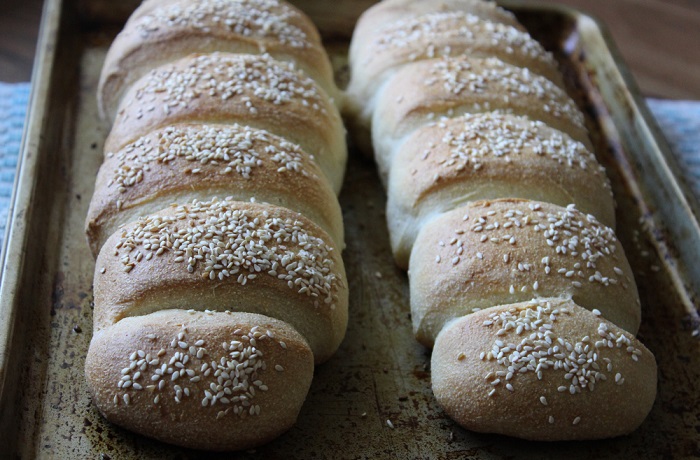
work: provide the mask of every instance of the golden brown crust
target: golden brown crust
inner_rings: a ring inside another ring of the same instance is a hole
[[[375,156],[381,174],[385,175],[390,167],[393,156],[407,136],[418,128],[443,117],[451,118],[467,113],[478,113],[496,111],[525,116],[543,122],[591,148],[583,116],[572,99],[562,89],[543,77],[533,74],[528,70],[509,65],[495,58],[482,59],[463,56],[422,61],[408,65],[390,79],[378,99],[372,127]]]
[[[636,429],[651,410],[656,395],[657,367],[653,355],[633,336],[608,321],[569,300],[553,299],[540,299],[532,302],[494,307],[458,319],[447,325],[437,338],[432,357],[432,386],[437,399],[449,416],[468,429],[479,432],[498,433],[533,440],[555,441],[609,438],[626,434]]]
[[[141,5],[132,15],[122,31],[114,41],[105,60],[98,90],[98,100],[103,118],[113,120],[120,98],[130,85],[156,67],[192,54],[218,51],[235,53],[256,54],[268,53],[277,59],[294,63],[326,90],[331,97],[336,97],[337,89],[334,84],[332,69],[315,26],[302,12],[283,1],[271,0],[151,0]]]
[[[411,254],[409,271],[412,317],[417,340],[431,347],[438,333],[451,319],[490,307],[524,301],[537,297],[571,298],[578,304],[589,309],[597,308],[611,321],[634,335],[638,330],[641,314],[638,294],[630,266],[613,231],[571,206],[565,208],[550,204],[511,199],[475,202],[442,215],[421,229]]]
[[[234,450],[251,448],[269,441],[290,428],[294,423],[308,391],[314,371],[312,352],[303,337],[289,325],[276,319],[250,313],[222,313],[167,310],[143,316],[125,319],[114,325],[95,333],[87,356],[85,372],[93,400],[105,417],[112,422],[151,437],[184,447],[214,450]]]
[[[300,214],[277,206],[215,199],[211,201],[172,207],[127,225],[108,239],[97,258],[94,286],[96,308],[94,313],[95,329],[101,330],[126,318],[171,308],[224,311],[242,311],[262,314],[288,322],[306,338],[313,351],[317,363],[327,360],[337,349],[344,336],[347,323],[348,290],[342,260],[330,237],[318,226]]]
[[[231,196],[240,201],[256,200],[282,206],[301,213],[322,227],[332,238],[337,247],[343,248],[343,227],[341,211],[334,193],[323,174],[310,156],[294,144],[261,130],[238,125],[217,125],[179,124],[152,131],[117,152],[107,152],[98,176],[86,223],[89,242],[95,256],[108,237],[123,224],[164,208],[175,202],[186,203],[196,198],[205,200],[215,196],[227,197]]]
[[[115,152],[153,130],[177,123],[239,123],[271,132],[299,145],[305,151],[312,154],[336,191],[340,191],[347,156],[345,133],[339,113],[325,93],[315,82],[297,71],[292,66],[265,56],[214,53],[202,55],[192,55],[154,70],[136,82],[123,98],[115,123],[105,145],[105,152]]]
[[[513,197],[547,202],[564,206],[574,203],[581,212],[593,214],[604,224],[614,228],[615,222],[614,206],[610,184],[595,156],[584,145],[571,139],[568,135],[526,118],[496,113],[467,115],[431,124],[418,130],[410,136],[394,158],[388,184],[387,216],[394,255],[399,265],[406,269],[413,242],[420,228],[433,217],[472,201]]]

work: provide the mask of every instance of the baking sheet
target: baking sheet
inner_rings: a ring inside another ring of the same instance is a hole
[[[410,327],[407,278],[392,262],[384,220],[385,197],[372,163],[353,154],[341,198],[346,226],[347,248],[343,254],[350,284],[350,322],[346,339],[335,357],[316,369],[312,388],[295,427],[274,442],[253,451],[236,453],[235,458],[502,458],[674,458],[700,456],[700,342],[692,334],[699,326],[694,295],[700,282],[694,260],[700,260],[700,236],[693,210],[675,179],[662,141],[655,140],[646,110],[635,99],[636,90],[605,34],[594,21],[569,10],[516,1],[507,3],[534,34],[560,58],[571,90],[585,109],[599,155],[613,181],[618,207],[618,234],[635,270],[644,314],[640,336],[659,361],[659,394],[651,415],[638,431],[627,437],[598,442],[536,443],[465,431],[452,422],[436,404],[430,391],[429,352],[414,341]],[[0,437],[3,455],[20,458],[232,458],[176,448],[137,435],[105,422],[92,405],[83,378],[84,358],[92,332],[92,277],[94,265],[82,231],[106,132],[97,122],[95,95],[97,77],[106,49],[119,26],[80,14],[72,1],[47,0],[29,118],[4,258],[0,302]],[[319,21],[332,17],[335,31],[327,43],[342,77],[347,35],[358,12],[370,2],[296,1]]]

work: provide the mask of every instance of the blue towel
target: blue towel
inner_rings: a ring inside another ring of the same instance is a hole
[[[700,101],[677,101],[649,99],[648,104],[676,154],[686,180],[695,194],[700,198]],[[21,83],[9,84],[0,82],[0,245],[2,245],[7,218],[7,213],[13,189],[18,156],[29,96],[30,83]]]
[[[695,196],[700,199],[700,101],[676,101],[670,100],[648,99],[647,103],[670,144],[673,151],[676,156],[682,171],[684,178]]]
[[[7,215],[13,189],[18,157],[29,97],[30,83],[0,83],[0,248],[2,244],[7,220]]]

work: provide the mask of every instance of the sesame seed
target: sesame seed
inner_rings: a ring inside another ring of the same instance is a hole
[[[608,358],[600,355],[600,347],[587,335],[574,341],[557,335],[557,324],[559,316],[572,314],[567,308],[553,308],[549,302],[540,302],[533,300],[523,307],[512,307],[507,310],[490,314],[487,320],[482,322],[482,327],[493,328],[494,339],[492,346],[479,354],[481,360],[494,360],[503,369],[489,372],[484,378],[494,387],[503,381],[503,376],[508,384],[519,375],[534,372],[539,380],[544,379],[545,372],[561,372],[565,381],[569,381],[569,385],[558,385],[557,392],[574,395],[587,389],[593,392],[597,383],[608,378],[601,368],[603,363],[607,364],[607,372],[612,372],[612,361]],[[631,345],[631,339],[623,332],[618,334],[611,331],[605,323],[600,323],[598,333],[605,339],[603,343],[604,349],[624,347],[632,360],[643,353]],[[616,383],[621,384],[624,380],[619,372],[615,377]],[[547,397],[539,396],[540,404],[548,405]],[[519,341],[511,342],[512,338],[508,338],[507,334],[515,334],[510,337],[520,337]]]

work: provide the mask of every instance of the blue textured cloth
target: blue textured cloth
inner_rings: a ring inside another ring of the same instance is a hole
[[[30,83],[19,83],[9,84],[0,82],[0,248],[2,244],[7,220],[7,215],[13,189],[18,157],[30,90]]]
[[[647,103],[658,122],[660,127],[668,140],[677,158],[685,179],[696,197],[700,199],[700,101],[680,101],[653,99],[648,99]]]
[[[700,101],[677,101],[649,99],[648,104],[676,154],[686,180],[695,194],[700,198]],[[30,83],[19,83],[9,84],[0,82],[0,246],[4,235],[8,210],[13,188],[18,156],[29,96]]]

